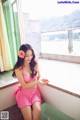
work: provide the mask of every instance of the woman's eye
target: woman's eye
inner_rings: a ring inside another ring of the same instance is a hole
[[[31,56],[27,55],[24,57],[32,57],[34,55],[29,55]]]
[[[25,57],[30,57],[27,55],[25,55]]]

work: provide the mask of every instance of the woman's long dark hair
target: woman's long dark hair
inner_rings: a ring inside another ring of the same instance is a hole
[[[33,57],[30,63],[30,68],[32,72],[31,75],[32,79],[37,73],[37,71],[35,69],[35,65],[37,64],[35,60],[35,55],[34,51],[31,46],[32,45],[27,44],[23,44],[23,46],[22,44],[19,50],[20,52],[20,50],[24,51],[25,54],[27,51],[27,50],[31,50],[32,52]],[[18,59],[15,65],[14,64],[13,72],[12,76],[15,77],[16,77],[15,73],[15,69],[20,68],[18,67],[23,67],[24,59],[25,58],[20,58],[18,55]]]

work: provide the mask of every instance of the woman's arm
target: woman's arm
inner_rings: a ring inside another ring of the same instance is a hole
[[[16,69],[15,72],[17,78],[22,87],[25,89],[31,88],[39,84],[39,83],[44,84],[44,82],[40,80],[35,80],[29,83],[26,83],[24,80],[20,69]]]
[[[36,64],[37,63],[35,67],[36,70],[38,74],[37,79],[37,80],[41,80],[39,81],[44,84],[41,85],[45,85],[48,84],[49,80],[48,82],[48,79],[43,79],[45,78],[41,79],[40,76],[41,78],[39,67],[38,60],[36,60]]]

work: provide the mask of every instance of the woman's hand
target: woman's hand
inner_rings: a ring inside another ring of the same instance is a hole
[[[48,84],[49,80],[48,82],[48,79],[42,79],[42,80],[44,83],[44,85]]]
[[[39,83],[42,85],[44,85],[48,84],[49,81],[46,79],[39,79]]]
[[[43,83],[42,79],[40,79],[38,80],[40,85],[44,85],[44,81]]]

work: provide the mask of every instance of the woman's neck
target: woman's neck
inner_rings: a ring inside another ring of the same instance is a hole
[[[30,64],[28,63],[24,63],[23,67],[30,67]]]
[[[24,62],[23,69],[28,72],[31,73],[30,63]]]

